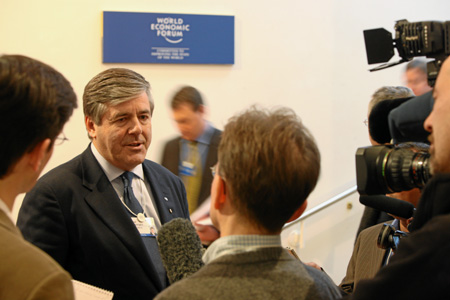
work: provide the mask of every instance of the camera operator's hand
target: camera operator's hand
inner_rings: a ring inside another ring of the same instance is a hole
[[[387,214],[389,215],[398,220],[399,220],[400,230],[404,232],[409,232],[408,227],[411,222],[412,222],[413,218],[414,217],[412,217],[408,219],[402,218],[391,214]]]
[[[390,197],[400,200],[408,202],[414,205],[414,207],[417,207],[421,194],[421,192],[419,188],[415,188],[408,191],[405,191],[389,194]],[[400,230],[405,232],[409,232],[408,227],[411,222],[412,222],[413,218],[414,217],[408,218],[409,219],[399,217],[391,214],[388,215],[390,215],[396,219],[398,219],[400,224]]]

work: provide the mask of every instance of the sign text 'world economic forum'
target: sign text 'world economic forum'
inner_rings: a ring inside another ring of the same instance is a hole
[[[234,64],[234,16],[202,15],[158,13],[144,13],[103,11],[103,63],[170,63],[193,64]]]

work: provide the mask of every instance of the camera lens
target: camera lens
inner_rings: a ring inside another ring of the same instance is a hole
[[[383,176],[386,181],[386,185],[391,192],[397,192],[409,190],[417,187],[420,188],[424,186],[430,177],[429,170],[429,154],[422,152],[415,152],[410,149],[392,149],[386,157],[384,168],[385,171]]]
[[[375,195],[392,193],[410,190],[414,188],[422,188],[431,177],[430,172],[428,146],[421,146],[416,142],[413,147],[407,143],[400,146],[388,145],[358,148],[356,154],[356,167],[358,192],[362,195]]]

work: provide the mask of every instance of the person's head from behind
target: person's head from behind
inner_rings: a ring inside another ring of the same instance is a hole
[[[13,171],[16,164],[27,154],[35,156],[34,169],[36,178],[45,166],[53,151],[53,146],[55,141],[77,105],[76,96],[71,85],[65,77],[53,68],[39,61],[25,56],[15,55],[2,55],[0,59],[0,145],[0,155],[1,159],[0,168],[0,178],[6,177]],[[34,181],[26,189],[31,188]]]
[[[377,145],[390,143],[391,139],[389,130],[388,119],[388,115],[391,110],[414,96],[412,90],[406,87],[400,86],[384,86],[375,91],[368,105],[368,111],[367,115],[369,134],[369,139],[372,145]]]
[[[253,107],[243,113],[232,118],[225,127],[219,147],[218,160],[218,171],[215,176],[211,192],[213,199],[220,202],[221,197],[226,197],[232,204],[234,211],[242,219],[252,224],[267,234],[278,234],[287,221],[304,203],[316,185],[320,171],[320,154],[313,137],[298,117],[292,110],[285,108],[278,109],[273,112]],[[217,227],[217,215],[212,212],[211,216]]]
[[[185,86],[178,91],[173,97],[171,101],[171,106],[174,120],[180,132],[182,138],[191,141],[195,141],[203,132],[205,128],[205,121],[204,117],[205,113],[205,108],[203,99],[200,93],[196,88],[189,86]]]
[[[405,76],[406,86],[412,90],[417,97],[423,94],[432,90],[428,83],[427,68],[427,62],[422,59],[415,59],[411,61],[406,65]]]
[[[450,173],[450,140],[449,136],[450,128],[450,60],[447,58],[440,69],[433,92],[434,103],[433,108],[431,113],[425,121],[424,128],[430,133],[429,140],[431,144],[430,148],[431,158],[431,170],[433,174],[444,173]]]
[[[154,103],[150,91],[150,84],[139,74],[131,70],[123,68],[111,68],[100,73],[90,80],[85,88],[83,96],[83,105],[86,129],[90,138],[98,151],[111,164],[121,169],[129,171],[144,161],[146,154],[151,142],[151,119],[154,107]]]

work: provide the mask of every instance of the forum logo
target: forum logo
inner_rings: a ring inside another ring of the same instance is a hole
[[[167,42],[175,44],[180,43],[183,39],[185,33],[190,31],[190,24],[185,24],[183,18],[175,18],[167,17],[165,18],[156,18],[156,23],[152,23],[150,27],[151,31],[156,31],[157,36],[163,37]]]

